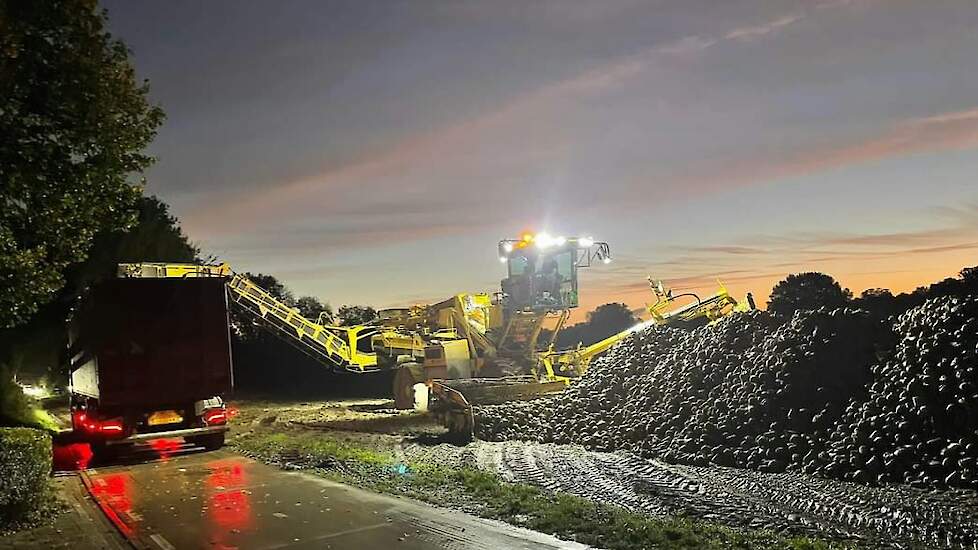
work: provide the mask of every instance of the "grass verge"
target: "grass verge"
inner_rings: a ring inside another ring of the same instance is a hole
[[[666,549],[781,549],[814,550],[843,548],[847,546],[804,538],[789,538],[765,531],[741,531],[687,518],[653,518],[565,493],[553,493],[531,485],[504,482],[496,475],[472,468],[450,468],[434,464],[402,463],[390,452],[380,448],[371,448],[332,437],[330,433],[297,428],[258,428],[237,436],[230,444],[238,450],[265,462],[311,469],[329,478],[380,492],[407,496],[438,505],[462,509],[467,512],[609,550]]]

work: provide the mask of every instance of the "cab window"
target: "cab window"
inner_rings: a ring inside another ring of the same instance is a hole
[[[510,257],[508,264],[509,273],[510,277],[523,275],[527,270],[528,262],[528,258],[524,256],[517,256],[515,255]]]
[[[569,280],[573,278],[574,260],[574,252],[570,250],[556,254],[555,258],[557,265],[557,272],[563,280]]]

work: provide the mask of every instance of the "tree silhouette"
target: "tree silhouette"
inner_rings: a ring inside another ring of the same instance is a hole
[[[774,313],[784,315],[790,315],[799,310],[816,310],[823,307],[832,309],[844,306],[852,299],[852,291],[843,288],[829,275],[816,271],[790,275],[773,288],[768,303],[768,310]]]
[[[333,314],[330,304],[323,304],[318,298],[311,296],[304,296],[297,299],[295,305],[302,316],[311,321],[318,322],[320,318],[320,314],[325,313],[323,322],[329,324]]]
[[[903,294],[895,297],[889,289],[871,288],[866,290],[857,298],[852,301],[853,306],[870,312],[881,318],[886,318],[898,314],[907,309],[909,302],[909,295]]]
[[[978,292],[978,266],[976,266],[963,268],[960,272],[960,276],[962,284],[969,293],[973,293]]]
[[[153,262],[192,263],[199,260],[200,251],[183,232],[177,219],[170,212],[167,204],[155,196],[138,198],[135,224],[125,230],[101,232],[93,241],[93,245],[86,260],[67,268],[65,294],[73,294],[66,298],[72,300],[92,284],[101,280],[116,277],[118,263]]]
[[[339,326],[348,326],[365,324],[369,324],[377,319],[377,313],[375,309],[369,306],[345,305],[339,308],[336,315]]]

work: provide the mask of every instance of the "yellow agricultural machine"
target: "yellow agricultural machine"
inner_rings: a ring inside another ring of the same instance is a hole
[[[240,274],[234,273],[227,264],[211,265],[153,263],[119,264],[119,277],[225,277],[229,300],[296,348],[329,367],[360,373],[394,369],[393,393],[396,407],[413,408],[418,389],[427,388],[434,399],[430,409],[455,433],[472,434],[472,405],[532,398],[563,390],[572,380],[584,374],[593,359],[634,332],[652,324],[685,324],[701,318],[711,322],[733,311],[754,308],[751,298],[741,305],[722,286],[719,292],[702,300],[693,294],[674,295],[659,282],[651,285],[658,301],[648,307],[652,319],[591,345],[565,350],[555,350],[555,340],[573,308],[579,307],[578,270],[612,262],[609,244],[588,238],[565,238],[539,233],[498,242],[499,260],[508,267],[498,293],[458,294],[439,303],[381,310],[378,320],[366,325],[336,326],[306,319],[297,311]],[[546,343],[539,343],[547,319],[554,321]],[[680,298],[689,298],[691,304],[675,306]]]
[[[723,284],[718,281],[719,290],[712,295],[702,298],[692,292],[676,294],[664,285],[663,281],[653,279],[650,275],[649,279],[649,286],[656,298],[656,302],[647,306],[651,318],[656,324],[672,326],[693,326],[714,322],[731,313],[750,311],[757,308],[751,293],[747,293],[744,302],[739,302],[731,295]],[[681,299],[686,299],[688,303],[680,306],[675,303]]]
[[[581,375],[593,355],[581,352],[558,361],[553,342],[573,309],[578,307],[578,271],[598,263],[611,262],[609,244],[588,238],[552,237],[546,234],[526,234],[520,238],[500,241],[498,247],[500,260],[507,265],[507,277],[501,281],[501,290],[493,294],[460,294],[440,303],[404,309],[380,311],[382,331],[374,337],[375,349],[384,356],[400,358],[394,382],[395,403],[400,407],[414,406],[414,385],[425,382],[441,401],[457,400],[462,396],[480,400],[508,400],[561,390],[571,378]],[[553,320],[549,340],[541,346],[540,335],[548,318]]]

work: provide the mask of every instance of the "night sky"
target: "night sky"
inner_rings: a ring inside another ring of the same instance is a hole
[[[825,270],[857,293],[870,286],[904,291],[953,274],[978,262],[978,7],[974,1],[572,1],[356,2],[106,2],[112,31],[130,46],[139,76],[151,79],[152,97],[169,115],[151,150],[160,160],[148,174],[148,191],[168,201],[192,239],[237,270],[275,274],[298,294],[312,294],[335,305],[357,303],[383,307],[444,298],[459,291],[493,291],[504,272],[496,257],[496,242],[530,228],[565,235],[588,235],[610,242],[617,261],[582,275],[582,312],[607,301],[624,301],[634,308],[651,299],[645,279],[651,273],[682,289],[708,290],[717,276],[738,294],[750,289],[763,301],[774,282],[795,271]]]

